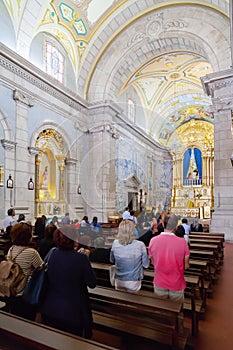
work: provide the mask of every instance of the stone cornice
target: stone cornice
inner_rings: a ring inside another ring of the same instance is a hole
[[[14,74],[32,84],[36,87],[61,101],[79,111],[87,107],[86,102],[79,96],[75,94],[64,86],[52,78],[35,66],[28,61],[21,57],[1,43],[0,44],[0,66],[8,70]]]
[[[88,108],[88,115],[95,115],[99,113],[101,114],[106,113],[106,112],[112,116],[119,115],[117,114],[122,114],[123,110],[115,103],[113,101],[109,100],[110,101],[99,102],[89,103]]]
[[[1,143],[4,149],[9,150],[13,150],[15,147],[17,143],[13,141],[2,139],[1,138]]]
[[[78,162],[78,160],[73,158],[66,158],[65,160],[65,164],[68,165],[76,165]]]
[[[207,95],[214,97],[214,91],[223,88],[228,87],[233,85],[233,69],[229,69],[224,71],[206,75],[207,76],[201,77],[203,88]]]
[[[39,154],[40,149],[36,147],[28,147],[28,150],[30,155],[34,155],[34,156]]]

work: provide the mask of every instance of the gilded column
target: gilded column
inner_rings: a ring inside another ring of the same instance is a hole
[[[56,158],[58,160],[59,174],[59,196],[58,194],[59,202],[65,201],[64,200],[64,179],[65,161],[65,156],[63,155],[60,155],[56,156]]]
[[[207,177],[208,179],[207,170],[207,157],[205,153],[203,151],[203,164],[202,171],[203,171],[202,178],[202,183],[204,186],[207,185]]]

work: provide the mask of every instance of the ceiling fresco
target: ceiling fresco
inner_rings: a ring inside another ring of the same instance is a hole
[[[204,120],[213,123],[212,117],[209,111],[210,99],[204,94],[201,82],[200,77],[212,72],[212,68],[206,59],[191,52],[182,52],[178,51],[164,54],[147,62],[135,72],[130,77],[122,89],[121,93],[131,86],[137,91],[144,109],[147,120],[147,132],[162,144],[167,145],[171,134],[181,125],[191,119]]]
[[[130,88],[134,89],[139,97],[145,117],[145,123],[144,130],[157,141],[166,146],[170,143],[171,136],[181,125],[192,119],[206,121],[213,124],[213,120],[210,111],[211,100],[204,94],[200,78],[213,72],[211,66],[206,58],[191,51],[172,51],[166,50],[158,56],[149,59],[132,72],[122,87],[118,97]],[[60,42],[65,49],[73,65],[75,73],[78,76],[84,52],[99,28],[107,23],[110,17],[121,8],[126,6],[131,1],[121,0],[70,0],[64,1],[53,0],[44,2],[40,9],[40,14],[35,32],[31,36],[44,32],[52,35]],[[18,29],[24,24],[21,20],[25,15],[25,11],[28,11],[29,0],[3,0],[15,25],[16,37]]]

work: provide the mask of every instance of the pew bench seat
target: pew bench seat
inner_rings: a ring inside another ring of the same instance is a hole
[[[100,287],[89,290],[95,328],[115,332],[123,336],[127,334],[168,345],[175,349],[183,349],[188,338],[189,330],[183,328],[182,307],[182,303],[168,300],[163,300],[156,298],[152,293],[147,295],[138,293],[131,293],[119,291],[110,288]]]

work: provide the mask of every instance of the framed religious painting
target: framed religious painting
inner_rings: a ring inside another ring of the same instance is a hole
[[[204,206],[204,219],[210,219],[211,215],[210,208],[210,206]]]

